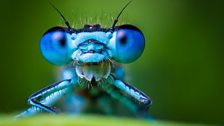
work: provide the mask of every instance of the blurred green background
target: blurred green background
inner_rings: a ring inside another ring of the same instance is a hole
[[[146,47],[144,53],[139,60],[126,66],[128,70],[128,81],[149,95],[153,100],[153,105],[149,112],[158,119],[213,124],[224,124],[224,92],[224,75],[223,58],[224,46],[223,42],[224,38],[223,32],[224,28],[224,1],[210,0],[138,0],[134,0],[132,4],[126,9],[122,16],[123,19],[140,28],[145,35],[146,39]],[[10,113],[24,109],[28,106],[26,102],[27,97],[38,90],[57,80],[57,76],[56,67],[46,62],[41,55],[39,48],[39,41],[43,33],[50,28],[57,25],[62,25],[63,22],[59,16],[46,1],[42,0],[31,1],[27,0],[1,0],[0,4],[1,22],[1,42],[0,53],[1,57],[0,68],[1,72],[0,95],[1,102],[0,107],[0,113]],[[94,17],[98,15],[106,14],[105,19],[101,16],[101,20],[107,20],[108,16],[114,18],[128,0],[51,0],[57,6],[73,25],[83,20],[79,17]]]

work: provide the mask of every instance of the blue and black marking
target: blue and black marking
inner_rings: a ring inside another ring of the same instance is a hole
[[[138,59],[143,52],[145,45],[145,39],[143,33],[136,27],[129,24],[125,24],[120,26],[116,26],[118,19],[123,11],[130,3],[130,1],[120,12],[110,28],[102,28],[100,24],[91,25],[87,24],[83,28],[79,29],[71,28],[68,22],[65,18],[54,5],[52,5],[61,16],[63,19],[67,27],[56,26],[45,32],[40,42],[40,47],[42,54],[47,61],[55,65],[64,65],[68,66],[61,72],[63,73],[62,80],[44,88],[31,95],[28,99],[28,103],[32,106],[16,117],[29,116],[44,111],[52,113],[58,113],[52,106],[57,101],[65,94],[71,94],[74,89],[79,89],[87,93],[93,101],[94,101],[106,93],[113,98],[119,101],[137,115],[140,113],[145,113],[152,103],[151,99],[144,93],[133,86],[123,81],[124,77],[124,71],[120,67],[116,67],[116,63],[114,61],[121,63],[130,63]],[[94,95],[88,92],[93,88],[97,88],[98,93]]]

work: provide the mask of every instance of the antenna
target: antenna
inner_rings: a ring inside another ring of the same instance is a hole
[[[126,8],[132,1],[132,0],[128,2],[123,8],[120,12],[117,17],[114,21],[112,26],[111,29],[114,29],[115,26],[118,21],[118,19],[122,13]]]
[[[49,2],[52,7],[58,12],[63,19],[65,24],[66,24],[69,29],[71,29],[71,28],[68,21],[66,19],[60,11],[50,2]]]

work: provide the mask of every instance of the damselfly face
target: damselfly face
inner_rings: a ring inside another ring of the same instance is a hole
[[[62,81],[53,84],[35,93],[28,98],[28,103],[32,105],[32,106],[22,113],[16,116],[17,117],[29,116],[43,111],[44,110],[51,113],[56,113],[56,110],[51,106],[65,94],[69,94],[70,100],[65,100],[69,102],[69,106],[76,106],[75,108],[79,111],[86,108],[86,105],[78,106],[72,103],[76,103],[78,99],[87,98],[93,98],[93,100],[87,100],[93,102],[94,106],[99,103],[103,110],[107,104],[101,104],[104,97],[110,95],[128,107],[135,115],[145,115],[146,110],[149,108],[152,102],[150,98],[138,89],[122,81],[124,74],[123,68],[116,63],[110,61],[114,60],[121,63],[129,63],[135,61],[142,53],[144,49],[145,43],[144,35],[142,33],[136,26],[126,24],[119,26],[115,26],[118,21],[118,18],[131,1],[129,1],[121,11],[110,28],[101,28],[100,24],[92,25],[86,25],[81,29],[71,28],[68,22],[62,14],[57,9],[54,5],[52,5],[64,20],[67,27],[62,27],[58,26],[50,29],[41,37],[40,47],[41,51],[46,60],[55,65],[63,65],[70,64],[62,69]],[[75,95],[71,95],[73,88],[88,95],[82,96],[82,93]],[[108,108],[104,111],[108,114]],[[138,103],[134,104],[135,99]],[[89,88],[94,86],[93,90]],[[107,95],[103,94],[107,92]],[[75,98],[77,95],[79,98]]]
[[[64,27],[54,27],[48,30],[43,36],[40,43],[41,51],[46,60],[56,65],[64,65],[73,62],[81,64],[98,64],[105,61],[112,59],[122,63],[129,63],[134,61],[143,53],[145,43],[144,37],[141,31],[137,27],[130,25],[124,25],[118,26],[113,29],[109,28],[101,28],[101,26],[97,24],[98,25],[86,25],[81,29],[75,29]]]

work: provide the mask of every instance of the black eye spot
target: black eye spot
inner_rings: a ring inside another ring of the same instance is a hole
[[[119,40],[122,45],[125,45],[127,42],[127,37],[125,33],[121,32],[119,35]]]
[[[59,41],[59,43],[61,47],[65,47],[66,46],[66,42],[65,38],[61,38]]]

